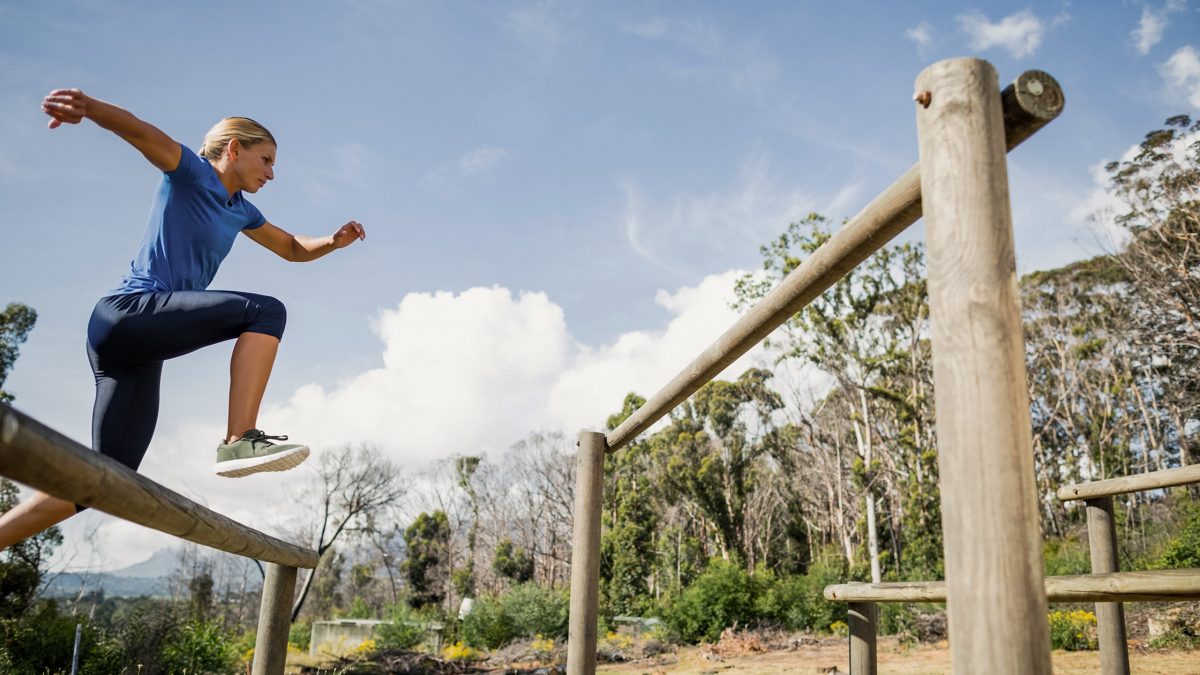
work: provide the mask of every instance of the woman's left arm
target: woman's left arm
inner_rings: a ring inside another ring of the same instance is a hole
[[[365,240],[365,230],[361,224],[355,221],[350,221],[338,229],[334,234],[321,237],[311,237],[294,235],[268,222],[257,228],[243,231],[252,240],[275,253],[286,260],[294,262],[307,262],[317,259],[334,250],[346,247],[358,240]]]

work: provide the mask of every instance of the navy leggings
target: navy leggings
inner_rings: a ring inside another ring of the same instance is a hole
[[[96,382],[96,397],[93,414],[92,439],[94,449],[136,471],[149,446],[157,421],[161,372],[164,361],[216,343],[236,338],[244,332],[261,333],[281,338],[286,324],[286,309],[276,298],[249,293],[222,291],[180,291],[114,295],[102,298],[96,305],[88,325],[87,351]]]

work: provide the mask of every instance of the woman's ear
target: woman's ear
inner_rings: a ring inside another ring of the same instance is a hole
[[[226,153],[231,161],[236,161],[240,150],[240,143],[238,139],[233,138],[228,141],[226,148]]]

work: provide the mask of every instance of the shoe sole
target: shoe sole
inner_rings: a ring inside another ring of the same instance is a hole
[[[272,455],[220,462],[214,465],[215,474],[225,477],[242,477],[261,472],[276,472],[289,470],[297,466],[306,460],[310,453],[309,447],[303,446]]]

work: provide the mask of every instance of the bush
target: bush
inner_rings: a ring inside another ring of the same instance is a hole
[[[1043,545],[1044,568],[1046,576],[1054,576],[1084,574],[1091,573],[1090,553],[1087,542],[1074,538],[1054,539],[1045,541]]]
[[[289,629],[288,639],[288,643],[294,646],[301,651],[307,652],[310,646],[312,633],[312,625],[311,621],[299,621],[292,624]]]
[[[402,601],[390,607],[387,612],[387,623],[380,624],[376,629],[376,635],[379,646],[383,648],[409,650],[421,643],[425,633],[424,623],[416,613],[411,609],[406,601]]]
[[[462,626],[462,638],[468,646],[495,649],[518,639],[540,636],[553,639],[566,637],[569,606],[568,591],[543,588],[531,583],[514,586],[504,595],[477,598],[471,612],[464,620]]]
[[[1200,567],[1200,503],[1194,503],[1187,507],[1178,529],[1178,534],[1169,541],[1156,567],[1169,569],[1190,568]]]
[[[1096,618],[1093,613],[1085,610],[1075,610],[1073,611],[1054,611],[1049,614],[1049,622],[1052,648],[1070,651],[1096,650],[1098,643],[1096,635]]]
[[[163,649],[162,664],[164,672],[173,673],[204,673],[214,675],[220,673],[235,674],[238,669],[239,656],[230,636],[226,634],[217,622],[193,621],[178,627],[172,633],[171,638]]]
[[[823,594],[826,585],[840,583],[845,573],[841,564],[829,564],[820,559],[811,564],[806,575],[786,576],[777,578],[768,573],[757,573],[757,585],[760,595],[757,604],[757,611],[762,620],[775,622],[790,630],[804,630],[829,631],[832,624],[838,621],[845,622],[847,617],[847,603],[834,603],[826,601]]]
[[[663,618],[670,628],[684,641],[694,643],[703,640],[716,643],[725,628],[738,624],[743,626],[757,622],[755,580],[739,564],[715,558],[700,576],[689,586],[676,596],[667,600]]]

